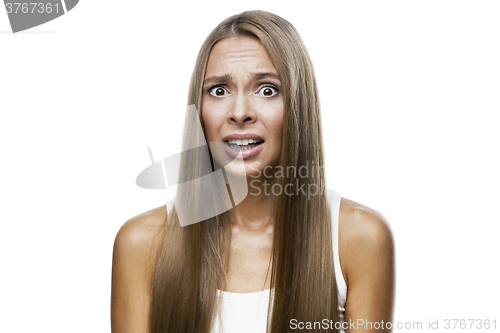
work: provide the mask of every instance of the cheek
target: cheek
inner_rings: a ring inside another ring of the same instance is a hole
[[[216,136],[218,125],[218,121],[216,116],[217,115],[212,112],[211,112],[210,108],[204,107],[202,107],[202,118],[205,129],[207,135],[209,140],[212,139],[215,134]]]
[[[285,111],[284,102],[281,98],[281,100],[276,99],[271,102],[262,103],[257,105],[256,109],[260,111],[258,115],[260,119],[264,124],[267,129],[272,135],[273,137],[277,136],[281,137],[281,132],[283,125]]]
[[[279,115],[276,120],[276,125],[277,129],[280,129],[281,130],[283,126],[284,118],[284,110],[282,110],[282,111]]]
[[[270,129],[272,132],[274,137],[280,140],[281,140],[282,132],[284,117],[284,109],[282,109],[278,111],[280,112],[276,112],[273,117],[269,119],[269,125]]]

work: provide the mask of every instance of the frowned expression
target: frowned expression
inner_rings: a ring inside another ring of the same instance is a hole
[[[275,166],[281,153],[283,120],[285,107],[281,89],[281,82],[277,72],[265,48],[258,39],[246,36],[226,38],[216,43],[212,49],[208,61],[203,85],[202,108],[202,117],[208,142],[224,142],[223,150],[211,151],[214,157],[218,162],[235,158],[240,152],[244,160],[247,176],[256,174],[267,166]]]

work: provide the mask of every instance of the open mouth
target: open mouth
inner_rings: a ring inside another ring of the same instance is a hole
[[[234,139],[232,140],[225,141],[225,142],[230,148],[239,151],[243,151],[252,149],[257,147],[264,143],[264,140],[246,139]]]

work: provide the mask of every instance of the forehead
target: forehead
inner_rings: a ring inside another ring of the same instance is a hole
[[[228,74],[233,70],[238,69],[245,68],[251,71],[257,70],[265,72],[273,72],[278,74],[265,48],[257,38],[244,36],[242,37],[231,37],[218,41],[212,48],[208,61],[205,76],[207,77],[213,74],[217,75]]]

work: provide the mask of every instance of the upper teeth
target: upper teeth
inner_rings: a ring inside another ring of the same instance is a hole
[[[231,144],[243,145],[246,145],[259,142],[257,141],[259,140],[249,139],[235,139],[227,141]]]

